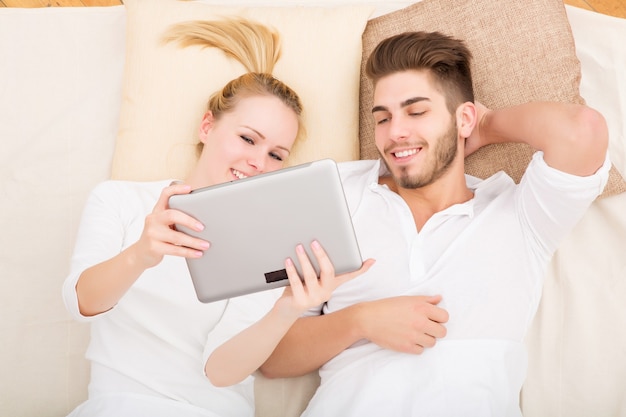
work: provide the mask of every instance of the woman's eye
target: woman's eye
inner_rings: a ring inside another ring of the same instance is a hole
[[[241,139],[246,142],[250,144],[254,144],[254,142],[251,138],[241,135],[243,136],[240,136]]]
[[[281,161],[282,163],[283,160],[281,156],[275,153],[269,153],[270,157],[278,161]]]
[[[376,123],[378,125],[382,124],[388,121],[389,120],[388,118],[384,118],[384,119],[377,120]]]

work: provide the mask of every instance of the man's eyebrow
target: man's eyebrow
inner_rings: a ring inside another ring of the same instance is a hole
[[[426,101],[431,101],[430,99],[426,97],[422,97],[418,96],[419,97],[413,97],[403,101],[400,104],[401,107],[406,107],[417,102]],[[380,105],[378,106],[374,106],[372,109],[372,113],[374,113],[380,111],[386,112],[389,109],[385,106]]]
[[[426,97],[421,97],[417,96],[419,97],[413,97],[401,102],[401,107],[406,107],[417,102],[424,101],[430,101],[430,99]]]
[[[388,108],[386,106],[382,106],[378,105],[380,106],[374,106],[372,109],[372,113],[378,112],[380,111],[384,111],[384,112],[388,111]]]

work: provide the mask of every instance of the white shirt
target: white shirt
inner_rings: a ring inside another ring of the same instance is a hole
[[[483,181],[467,176],[468,185],[474,192],[474,198],[465,203],[454,205],[432,216],[418,233],[409,208],[399,195],[378,184],[380,166],[378,161],[363,161],[341,164],[343,184],[363,258],[373,258],[377,261],[367,273],[339,287],[322,309],[326,314],[358,302],[406,294],[444,296],[440,305],[450,313],[446,337],[422,355],[408,355],[384,349],[363,340],[336,356],[320,369],[321,385],[303,415],[307,417],[388,416],[458,416],[495,417],[520,416],[519,393],[526,374],[526,355],[523,340],[538,305],[545,270],[560,241],[568,234],[606,184],[610,164],[608,159],[597,174],[587,177],[577,177],[554,170],[544,163],[541,152],[536,152],[520,184],[516,185],[506,174],[500,172]],[[309,313],[319,314],[321,308]]]
[[[91,322],[91,338],[86,356],[91,362],[91,379],[89,387],[89,400],[78,408],[73,415],[98,416],[114,415],[118,417],[143,415],[160,416],[254,416],[252,378],[239,385],[228,388],[215,388],[204,375],[203,351],[209,336],[225,310],[227,301],[204,304],[197,300],[184,258],[166,256],[160,264],[145,271],[113,309],[93,317],[82,316],[79,312],[75,288],[79,275],[87,268],[110,258],[137,241],[143,229],[146,215],[151,212],[162,190],[170,181],[144,183],[116,181],[107,181],[97,186],[90,195],[85,207],[71,263],[70,273],[63,286],[63,298],[68,310],[76,320]],[[216,336],[211,336],[215,344],[223,343],[226,339],[216,340]]]

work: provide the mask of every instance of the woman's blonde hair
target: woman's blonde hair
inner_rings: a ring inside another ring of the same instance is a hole
[[[279,34],[264,25],[241,18],[231,18],[223,20],[203,21],[199,20],[183,22],[170,26],[162,38],[163,42],[176,42],[183,47],[195,45],[219,48],[228,56],[240,62],[248,72],[230,81],[220,90],[210,96],[206,109],[211,111],[216,121],[223,114],[233,110],[241,98],[254,96],[271,95],[277,97],[297,115],[299,127],[296,142],[305,135],[302,117],[303,108],[299,97],[290,87],[272,75],[273,69],[281,54]]]

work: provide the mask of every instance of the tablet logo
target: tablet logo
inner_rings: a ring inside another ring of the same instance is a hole
[[[286,269],[283,269],[279,270],[270,272],[263,274],[265,275],[266,283],[271,283],[279,281],[288,279],[287,272],[286,274]]]

